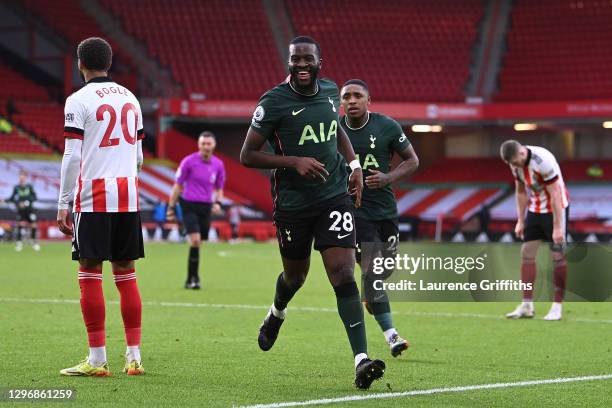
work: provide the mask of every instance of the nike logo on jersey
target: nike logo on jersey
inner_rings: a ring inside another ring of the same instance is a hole
[[[293,116],[297,116],[299,114],[306,109],[304,108],[301,109],[297,111],[293,110],[292,113]]]
[[[343,235],[338,234],[337,238],[340,239],[342,239],[352,234],[350,233]]]
[[[358,323],[354,323],[349,325],[351,329],[352,328],[353,328],[359,325],[360,324],[362,323],[360,322],[356,322]]]

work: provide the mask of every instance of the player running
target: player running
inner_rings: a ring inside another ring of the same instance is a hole
[[[411,144],[396,121],[382,114],[368,111],[370,97],[368,85],[361,79],[352,79],[345,83],[341,91],[341,101],[345,114],[340,121],[342,127],[348,136],[366,175],[361,205],[355,212],[357,245],[356,258],[362,269],[371,262],[362,261],[363,243],[379,242],[383,245],[382,257],[395,257],[399,236],[397,204],[390,184],[415,172],[419,164],[418,158]],[[367,278],[364,283],[366,302],[366,310],[373,315],[380,327],[390,348],[392,356],[396,357],[409,347],[409,343],[400,337],[393,323],[388,297],[384,291],[375,291]],[[390,162],[395,152],[403,159],[392,171],[390,168]],[[366,278],[371,276],[363,272]]]
[[[180,195],[180,205],[183,212],[183,223],[189,237],[190,245],[188,260],[188,272],[185,289],[200,289],[199,266],[201,240],[207,240],[211,221],[211,214],[221,214],[221,202],[223,198],[223,189],[226,177],[223,161],[213,154],[216,144],[215,135],[209,131],[203,131],[198,138],[198,151],[187,156],[182,160],[176,174],[176,180],[170,194],[167,212],[167,218],[170,222],[176,219],[175,208]]]
[[[5,201],[13,202],[17,210],[17,233],[15,250],[19,252],[23,250],[23,232],[25,228],[29,229],[32,242],[32,246],[35,251],[40,251],[40,246],[37,240],[37,217],[33,210],[33,204],[37,199],[35,191],[32,185],[27,182],[28,173],[22,169],[19,174],[19,184],[15,185],[11,196]]]
[[[569,214],[569,196],[558,164],[552,153],[544,148],[535,146],[524,146],[514,140],[507,140],[501,145],[500,152],[502,158],[510,167],[515,179],[516,208],[518,218],[514,233],[524,241],[521,247],[521,281],[534,285],[536,274],[536,254],[541,241],[549,241],[554,268],[554,302],[544,320],[560,320],[562,316],[562,303],[566,285],[567,265],[563,250],[565,242],[567,221]],[[534,317],[533,290],[524,290],[523,301],[513,312],[506,314],[507,319],[530,318]]]
[[[138,199],[138,173],[143,161],[141,140],[144,136],[141,110],[138,100],[128,89],[112,81],[107,75],[112,61],[112,49],[104,39],[93,37],[81,42],[77,49],[79,70],[86,82],[85,86],[67,98],[65,106],[65,149],[61,169],[61,182],[58,206],[57,223],[63,233],[72,236],[72,259],[80,261],[78,275],[81,292],[81,308],[88,334],[89,356],[75,367],[63,369],[60,373],[67,376],[110,376],[106,355],[105,306],[102,285],[102,266],[105,259],[111,262],[115,283],[120,295],[120,304],[127,344],[124,372],[130,375],[144,374],[140,352],[142,306],[135,271],[135,260],[144,257],[144,250]],[[73,211],[74,227],[69,220],[69,202],[75,187]]]
[[[264,93],[254,113],[240,156],[242,164],[248,167],[274,169],[271,178],[274,207],[274,219],[284,271],[278,276],[274,301],[260,329],[258,342],[261,349],[267,352],[273,345],[286,315],[288,303],[303,284],[309,271],[312,241],[316,250],[320,251],[327,274],[335,292],[339,314],[344,324],[354,356],[356,372],[355,386],[366,390],[374,380],[384,376],[385,363],[380,360],[369,360],[367,353],[367,344],[363,309],[354,275],[355,231],[353,213],[354,206],[347,192],[347,175],[349,191],[355,198],[355,205],[360,206],[363,183],[361,167],[348,138],[338,123],[339,96],[336,84],[330,80],[317,78],[321,65],[320,47],[313,38],[301,36],[290,41],[288,67],[291,79]],[[261,151],[267,140],[275,148],[275,154]],[[351,175],[347,174],[346,163],[350,165]]]

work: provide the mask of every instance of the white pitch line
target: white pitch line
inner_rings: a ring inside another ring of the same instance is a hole
[[[342,397],[290,402],[281,402],[243,406],[240,408],[272,408],[295,407],[314,405],[323,405],[347,402],[381,399],[399,398],[423,395],[428,395],[446,393],[451,393],[489,389],[496,389],[520,387],[539,385],[566,383],[588,381],[607,380],[612,379],[612,373],[605,375],[599,375],[575,377],[536,380],[513,382],[474,385],[451,387],[388,393],[380,393],[361,395],[354,395]]]
[[[267,310],[270,306],[263,305],[241,304],[228,304],[194,303],[158,301],[144,301],[142,305],[149,306],[172,307],[197,308],[205,308]],[[396,315],[413,316],[455,318],[477,318],[484,319],[505,320],[502,315],[471,313],[431,312],[403,312],[393,311],[392,314]],[[53,304],[78,304],[81,302],[77,299],[28,298],[0,298],[0,302],[9,303],[30,303]],[[289,309],[292,311],[317,312],[326,312],[337,313],[337,309],[332,308],[301,306],[296,306]],[[612,324],[612,319],[571,318],[566,321],[574,322],[600,324]],[[119,304],[119,301],[107,301],[108,304]]]

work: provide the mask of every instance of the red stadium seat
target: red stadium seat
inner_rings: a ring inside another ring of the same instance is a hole
[[[102,4],[120,18],[126,31],[145,42],[149,53],[170,69],[175,79],[182,84],[187,93],[200,93],[211,99],[256,99],[267,89],[282,81],[284,71],[261,3],[248,0],[211,0],[207,1],[187,0],[172,2],[157,0],[134,0],[127,2],[120,0],[101,0]]]
[[[470,51],[476,38],[478,23],[483,13],[483,5],[481,0],[435,0],[423,2],[406,1],[378,2],[374,7],[372,2],[365,0],[337,1],[315,0],[311,1],[287,0],[287,8],[297,34],[311,35],[321,43],[324,61],[323,75],[340,82],[357,77],[366,80],[371,87],[373,97],[379,100],[398,101],[423,101],[452,102],[465,100],[464,87],[469,77]],[[384,21],[384,29],[380,28]]]
[[[566,100],[608,98],[612,97],[612,73],[608,68],[612,63],[612,56],[609,51],[609,45],[612,41],[612,5],[609,1],[589,0],[516,0],[512,10],[512,20],[507,41],[507,51],[499,79],[499,91],[495,99],[499,101]]]

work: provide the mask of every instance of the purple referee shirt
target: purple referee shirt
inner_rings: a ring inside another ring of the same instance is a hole
[[[199,153],[200,152],[196,152],[185,157],[180,164],[176,174],[176,183],[183,187],[182,198],[188,201],[207,203],[212,203],[213,199],[213,191],[216,189],[223,189],[226,176],[223,162],[217,157],[213,155],[208,161],[203,160]]]

